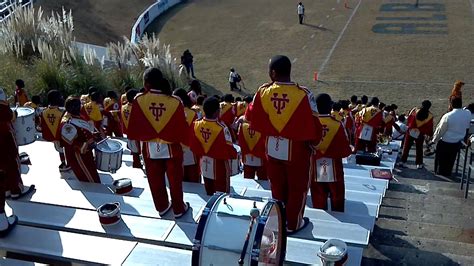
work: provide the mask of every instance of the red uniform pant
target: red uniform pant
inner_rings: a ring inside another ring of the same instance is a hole
[[[178,157],[167,159],[151,159],[146,156],[144,156],[147,177],[156,210],[160,212],[164,211],[170,204],[166,187],[165,173],[169,182],[172,206],[174,214],[180,214],[185,211],[185,207],[183,199],[183,191],[182,187],[183,173],[183,157]]]
[[[260,167],[250,166],[244,164],[244,169],[243,167],[244,173],[244,178],[249,179],[254,179],[256,175],[257,177],[257,179],[260,180],[268,180],[266,165],[264,164],[261,166]]]
[[[267,172],[271,185],[272,197],[285,203],[287,218],[287,228],[290,230],[295,230],[301,227],[301,224],[303,217],[307,194],[310,184],[310,176],[309,172],[310,166],[310,149],[302,142],[292,142],[292,157],[291,161],[285,161],[279,160],[269,157],[267,163]]]
[[[187,182],[200,183],[201,181],[201,176],[200,169],[198,164],[196,164],[192,165],[184,166],[184,172],[183,181]]]
[[[15,137],[9,131],[4,133],[0,134],[0,146],[2,151],[0,154],[0,171],[3,171],[4,175],[4,179],[5,190],[9,191],[13,194],[20,194],[22,187],[23,182],[22,182],[20,170],[20,163],[18,151],[18,148],[15,141]]]
[[[230,166],[228,160],[214,160],[214,173],[215,179],[211,179],[204,176],[204,182],[205,188],[207,195],[212,195],[217,192],[221,192],[230,193]]]
[[[423,164],[423,152],[424,136],[420,136],[416,139],[412,137],[408,134],[406,134],[405,137],[404,141],[402,154],[401,158],[401,162],[405,163],[407,161],[410,150],[414,142],[415,142],[416,152],[416,157],[415,162],[418,166],[419,165]]]
[[[331,201],[331,210],[334,211],[344,212],[345,188],[344,181],[330,182],[317,182],[313,181],[311,185],[311,192],[313,209],[314,208],[326,210],[328,209],[327,201],[328,203],[328,196]]]
[[[5,211],[5,200],[6,182],[6,176],[4,171],[0,170],[0,214],[3,214]]]
[[[92,151],[89,151],[83,154],[76,150],[72,147],[65,147],[65,151],[66,159],[68,164],[71,168],[78,180],[83,182],[100,183],[100,179],[99,175],[97,171],[96,163],[93,156]]]
[[[106,134],[109,136],[115,135],[115,137],[123,137],[122,126],[121,128],[120,122],[116,120],[112,117],[108,117],[108,123],[106,127]]]

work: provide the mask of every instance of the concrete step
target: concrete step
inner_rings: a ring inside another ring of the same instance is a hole
[[[362,264],[371,266],[380,265],[474,265],[474,257],[470,256],[455,255],[450,253],[425,251],[414,248],[404,248],[386,245],[371,245],[369,249],[365,249]]]
[[[462,227],[451,225],[444,225],[410,221],[379,218],[376,224],[373,234],[373,238],[384,238],[393,235],[401,235],[417,237],[423,237],[431,239],[454,241],[465,243],[474,244],[474,228],[470,227]]]
[[[458,182],[456,183],[442,182],[438,184],[426,183],[422,185],[415,184],[395,183],[391,182],[389,186],[389,189],[386,193],[387,196],[392,195],[399,195],[399,193],[409,193],[415,195],[434,195],[438,196],[440,195],[452,197],[457,198],[464,198],[464,188],[462,191],[460,188],[460,183]],[[474,195],[474,191],[470,189],[469,194]]]

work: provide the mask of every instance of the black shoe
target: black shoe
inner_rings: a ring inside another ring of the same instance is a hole
[[[16,225],[18,221],[18,217],[15,215],[11,215],[13,216],[7,217],[8,223],[8,228],[4,230],[0,231],[0,238],[6,237]]]
[[[24,196],[29,194],[35,190],[35,185],[32,185],[28,187],[23,187],[23,190],[19,193],[21,194],[11,194],[11,198],[14,200],[20,199],[20,198],[24,197]]]
[[[71,167],[66,164],[63,162],[58,166],[60,167],[58,167],[60,172],[65,172],[71,170]]]

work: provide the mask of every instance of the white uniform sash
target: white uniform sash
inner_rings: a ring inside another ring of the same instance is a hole
[[[244,164],[248,166],[257,167],[261,167],[262,165],[262,160],[258,157],[254,156],[250,154],[246,154],[245,157]]]
[[[167,159],[171,158],[171,154],[169,149],[169,145],[167,144],[156,142],[147,142],[148,148],[149,158],[152,159]]]
[[[373,127],[367,124],[364,124],[360,133],[359,138],[360,139],[368,141],[371,141],[372,139]]]
[[[335,182],[334,168],[333,165],[333,159],[324,157],[317,160],[316,161],[316,181],[319,182]]]
[[[200,164],[201,172],[203,176],[203,177],[208,178],[214,180],[215,178],[214,163],[214,159],[210,157],[206,156],[203,156],[201,159]]]
[[[195,165],[196,163],[193,152],[191,151],[189,147],[185,146],[183,146],[183,165],[186,166]]]
[[[289,160],[289,140],[285,138],[279,137],[269,136],[267,139],[267,154],[272,157],[276,159],[287,161]]]

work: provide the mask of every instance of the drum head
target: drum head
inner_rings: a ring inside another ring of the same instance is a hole
[[[259,220],[259,228],[257,228],[256,238],[254,244],[254,250],[259,247],[260,252],[258,255],[258,261],[253,259],[252,265],[283,265],[285,259],[287,235],[286,234],[286,217],[284,213],[284,209],[282,204],[276,201],[271,200],[265,207]],[[257,240],[261,234],[260,242]]]
[[[18,107],[16,110],[19,118],[20,117],[21,117],[30,115],[34,113],[34,109],[27,107]]]
[[[103,152],[112,153],[122,150],[122,145],[119,141],[108,139],[104,141],[103,141],[97,145],[97,149]]]

